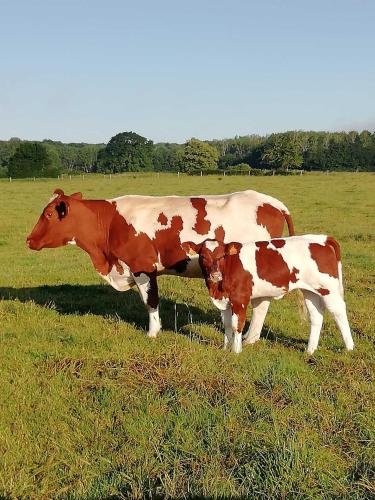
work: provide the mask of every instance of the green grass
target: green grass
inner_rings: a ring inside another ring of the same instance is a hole
[[[374,331],[375,257],[374,204],[375,180],[374,174],[313,174],[300,177],[190,177],[171,175],[131,175],[108,178],[91,176],[84,179],[0,182],[0,495],[7,497],[58,498],[190,498],[194,497],[315,498],[374,498]],[[163,331],[155,342],[146,338],[147,315],[136,292],[118,293],[100,280],[85,253],[73,247],[31,253],[25,246],[25,239],[55,187],[61,187],[68,193],[81,190],[86,197],[103,198],[124,194],[189,194],[222,193],[251,188],[276,196],[290,208],[298,232],[332,233],[342,244],[347,307],[357,349],[347,354],[332,318],[326,318],[318,351],[312,359],[305,355],[309,325],[300,320],[295,295],[272,303],[260,341],[237,356],[221,350],[222,338],[218,312],[210,303],[202,281],[165,277],[160,279]]]

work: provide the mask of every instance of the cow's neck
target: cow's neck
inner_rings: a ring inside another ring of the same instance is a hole
[[[109,234],[112,221],[115,212],[115,208],[111,203],[104,200],[81,200],[77,209],[79,216],[77,219],[77,230],[75,240],[77,245],[89,254],[95,268],[101,275],[107,275],[110,270],[110,264],[108,259],[109,253]]]

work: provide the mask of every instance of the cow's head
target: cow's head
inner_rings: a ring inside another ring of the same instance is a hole
[[[199,252],[199,262],[203,273],[206,280],[211,282],[216,283],[222,280],[222,273],[224,265],[225,251],[225,243],[215,240],[206,240],[202,245]]]
[[[71,213],[75,206],[82,197],[82,193],[75,193],[69,196],[65,195],[61,189],[56,189],[53,196],[48,204],[44,209],[37,223],[28,237],[26,241],[29,248],[33,250],[40,250],[43,248],[54,248],[65,245],[70,242],[74,241],[77,222]]]

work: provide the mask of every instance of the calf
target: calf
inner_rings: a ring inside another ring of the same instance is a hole
[[[307,351],[311,354],[316,350],[322,325],[324,308],[327,308],[333,316],[340,331],[347,349],[352,350],[354,346],[346,313],[346,307],[343,297],[342,272],[339,242],[329,236],[321,235],[303,235],[242,244],[238,243],[225,244],[216,240],[206,240],[199,249],[199,261],[212,302],[221,310],[225,329],[224,348],[231,342],[233,351],[239,353],[242,349],[242,332],[245,321],[247,307],[250,301],[256,314],[251,322],[249,330],[243,340],[243,344],[251,344],[258,341],[271,298],[280,299],[288,292],[297,289],[302,291],[310,319],[310,335]]]

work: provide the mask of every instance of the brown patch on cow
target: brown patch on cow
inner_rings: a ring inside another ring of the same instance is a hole
[[[225,231],[222,225],[218,227],[217,227],[214,232],[215,237],[215,241],[216,240],[220,242],[224,242],[225,235]]]
[[[299,280],[298,279],[297,275],[299,272],[300,271],[296,268],[294,266],[290,274],[290,282],[295,283]]]
[[[164,213],[162,212],[161,212],[158,217],[158,219],[157,219],[160,224],[164,225],[164,226],[168,224],[168,219]]]
[[[279,248],[277,249],[284,247],[286,243],[284,239],[272,239],[271,242],[275,248]]]
[[[320,288],[316,291],[318,291],[320,295],[325,296],[329,294],[331,292],[327,289],[323,288]]]
[[[184,241],[181,245],[186,254],[191,255],[189,256],[194,256],[198,254],[202,245],[189,241],[185,242]]]
[[[277,287],[288,290],[291,276],[291,273],[287,264],[279,252],[275,250],[261,246],[259,246],[255,254],[258,277]]]
[[[115,265],[117,272],[121,275],[125,274],[124,273],[124,270],[119,261],[118,259],[115,263]]]
[[[333,245],[329,243],[323,245],[316,243],[310,243],[309,248],[312,259],[316,262],[318,269],[321,273],[327,274],[333,277],[338,278],[338,264],[337,260],[336,251]]]
[[[190,198],[192,205],[197,211],[196,222],[192,229],[194,229],[198,234],[205,235],[210,231],[211,226],[211,222],[205,219],[207,215],[206,207],[207,203],[207,200],[203,198]]]
[[[270,204],[266,203],[257,208],[257,224],[262,226],[266,228],[271,238],[274,238],[282,235],[285,221],[285,215],[278,209]]]
[[[259,241],[255,242],[255,243],[258,249],[259,248],[264,248],[264,249],[268,247],[269,241]]]
[[[181,261],[186,261],[186,253],[181,244],[180,233],[183,228],[183,221],[181,216],[173,216],[171,220],[171,226],[168,228],[159,230],[155,232],[154,243],[159,252],[161,264],[166,268],[172,268]]]

